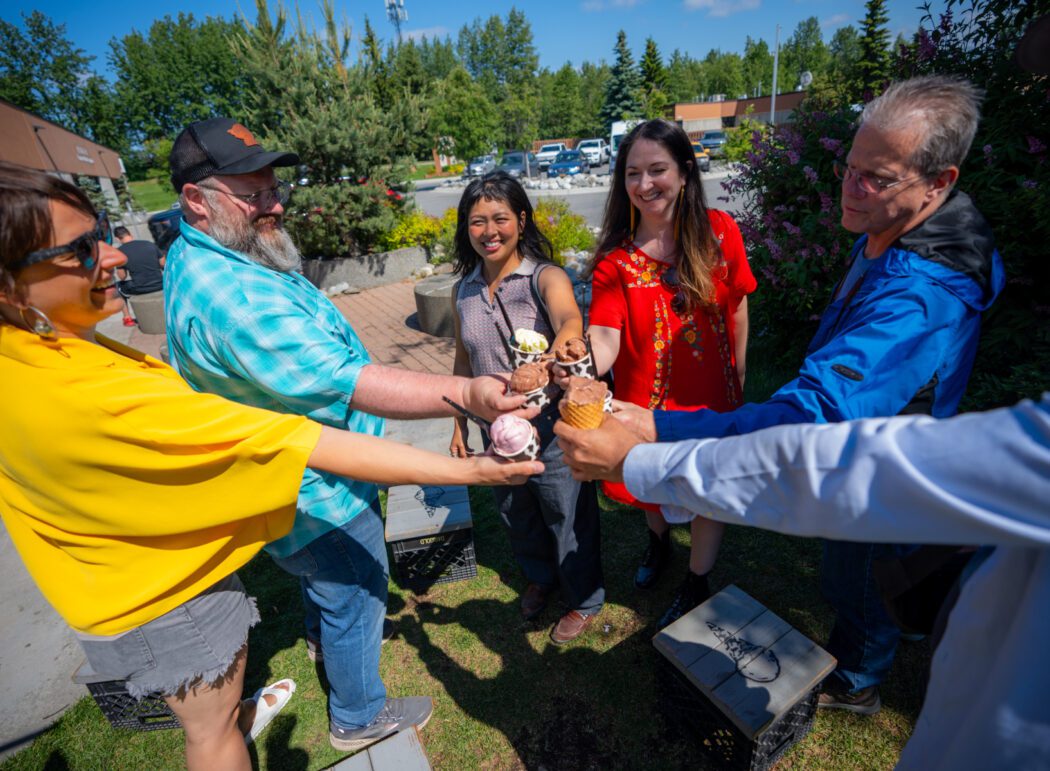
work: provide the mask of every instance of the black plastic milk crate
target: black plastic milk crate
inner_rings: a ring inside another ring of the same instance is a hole
[[[694,741],[714,769],[739,769],[758,771],[770,768],[785,752],[808,733],[814,720],[821,681],[834,669],[836,659],[735,586],[730,586],[655,635],[654,644],[661,654],[657,666],[658,699],[666,719]]]
[[[420,538],[408,539],[391,544],[396,568],[401,579],[411,585],[444,583],[471,578],[477,575],[472,530],[460,530]]]
[[[152,694],[138,701],[129,694],[124,681],[107,679],[97,674],[85,663],[78,670],[73,678],[75,682],[84,684],[110,724],[115,727],[147,731],[181,728],[181,724],[159,694]]]
[[[388,492],[385,537],[391,548],[395,570],[403,585],[418,592],[434,584],[468,579],[477,576],[469,498],[465,487],[423,486],[407,486],[392,487]]]

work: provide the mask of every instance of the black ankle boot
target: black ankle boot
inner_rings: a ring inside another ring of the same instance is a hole
[[[670,561],[671,553],[670,528],[661,535],[649,530],[649,543],[643,556],[642,562],[637,569],[634,581],[636,587],[640,589],[649,589],[654,585]]]
[[[698,575],[688,570],[686,577],[676,592],[669,607],[657,623],[657,628],[661,630],[708,599],[711,595],[708,580],[708,574]]]

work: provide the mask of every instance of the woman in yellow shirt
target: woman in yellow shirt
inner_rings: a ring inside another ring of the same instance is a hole
[[[491,458],[454,459],[375,438],[324,427],[298,416],[276,414],[192,391],[167,365],[95,333],[96,323],[122,309],[113,274],[126,258],[109,243],[109,225],[77,188],[53,176],[0,162],[0,421],[6,434],[0,450],[0,513],[19,553],[47,599],[75,631],[95,672],[126,680],[133,696],[159,690],[185,728],[188,768],[249,769],[244,737],[253,737],[295,687],[290,680],[268,691],[261,710],[252,699],[241,703],[248,630],[259,615],[234,573],[268,543],[290,530],[305,466],[376,483],[514,484],[543,469],[539,463],[502,464]]]

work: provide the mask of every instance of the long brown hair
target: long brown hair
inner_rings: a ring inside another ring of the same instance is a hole
[[[9,293],[14,293],[16,289],[15,277],[8,266],[20,261],[30,252],[47,246],[53,239],[54,232],[49,201],[58,200],[94,218],[96,213],[89,199],[79,188],[53,175],[8,162],[0,161],[0,288]]]
[[[597,250],[585,268],[583,275],[589,277],[598,261],[633,237],[631,226],[631,203],[626,191],[625,174],[628,156],[634,143],[642,138],[659,143],[672,156],[685,180],[684,193],[676,205],[675,216],[679,226],[676,242],[681,255],[678,261],[678,279],[689,307],[709,307],[716,301],[713,274],[722,261],[719,243],[713,232],[692,145],[687,135],[678,125],[662,119],[656,119],[639,124],[624,139],[619,148]]]

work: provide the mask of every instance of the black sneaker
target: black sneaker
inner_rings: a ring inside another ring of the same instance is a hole
[[[410,727],[423,728],[429,720],[434,709],[431,697],[405,697],[403,698],[388,698],[380,711],[369,725],[359,729],[346,729],[330,724],[330,743],[335,749],[345,751],[356,751]]]
[[[818,708],[827,709],[840,709],[863,715],[872,715],[878,713],[881,708],[881,702],[877,686],[870,686],[854,692],[850,692],[832,683],[825,685],[818,698]]]
[[[655,584],[659,577],[670,562],[672,550],[670,538],[670,528],[661,536],[649,530],[649,543],[643,556],[642,562],[637,569],[634,581],[636,587],[640,589],[649,589]]]
[[[701,576],[688,571],[686,577],[676,592],[669,607],[657,622],[657,629],[663,629],[711,597],[707,574]]]

